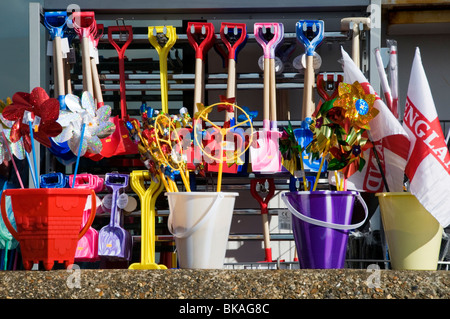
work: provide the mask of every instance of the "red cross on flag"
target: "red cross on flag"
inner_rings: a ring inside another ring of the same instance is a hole
[[[413,61],[407,95],[403,123],[403,127],[410,137],[411,145],[409,152],[408,161],[405,172],[410,181],[410,191],[421,203],[427,211],[433,215],[443,228],[447,227],[450,223],[450,156],[445,140],[425,72],[423,67],[419,48],[416,48],[415,56]]]
[[[353,84],[356,80],[360,83],[367,94],[375,94],[377,97],[373,107],[379,110],[378,114],[370,123],[370,138],[376,150],[377,154],[375,154],[372,147],[364,152],[364,156],[366,163],[362,171],[358,171],[352,175],[347,180],[347,189],[373,193],[385,191],[385,187],[382,174],[384,174],[389,191],[394,192],[402,191],[403,187],[405,168],[409,150],[410,142],[407,134],[400,123],[392,113],[387,106],[378,96],[361,71],[346,52],[342,49],[344,77],[344,83]],[[376,156],[378,154],[378,162]]]

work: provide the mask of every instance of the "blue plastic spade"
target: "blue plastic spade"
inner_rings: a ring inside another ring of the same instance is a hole
[[[324,22],[321,20],[299,20],[296,25],[296,32],[297,40],[304,45],[307,62],[307,67],[305,71],[305,75],[303,107],[303,119],[300,128],[294,130],[294,134],[299,144],[303,147],[302,157],[305,171],[317,172],[320,166],[321,159],[319,159],[312,161],[310,155],[306,151],[306,146],[313,140],[313,133],[309,130],[309,125],[312,121],[311,117],[314,112],[314,105],[312,101],[312,92],[314,84],[314,70],[312,64],[312,60],[316,49],[321,43],[324,37]],[[322,169],[322,172],[326,171],[327,167],[325,162]]]
[[[68,187],[68,185],[69,177],[61,173],[60,173],[54,172],[56,173],[52,173],[44,174],[40,175],[40,186],[43,188],[64,188]]]
[[[55,47],[54,54],[55,56],[53,57],[54,61],[55,71],[54,69],[55,79],[54,80],[57,94],[61,109],[66,109],[65,100],[64,102],[65,93],[63,72],[63,60],[61,46],[61,39],[64,37],[68,19],[67,12],[63,11],[55,11],[51,12],[44,12],[44,25],[48,30],[51,38],[53,42],[53,46]]]

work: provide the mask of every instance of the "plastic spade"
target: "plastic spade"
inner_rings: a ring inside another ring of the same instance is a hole
[[[68,187],[68,176],[65,175],[61,173],[50,173],[46,174],[42,174],[40,177],[40,186],[43,188],[63,188]]]
[[[324,101],[329,101],[333,99],[337,96],[339,83],[343,81],[343,73],[320,73],[317,77],[317,81],[316,85],[318,94],[321,96]]]
[[[222,40],[226,47],[228,52],[228,72],[227,91],[226,95],[227,99],[236,98],[236,64],[237,56],[239,52],[246,43],[247,38],[246,23],[231,23],[223,22],[221,25],[220,35]],[[227,111],[226,116],[226,122],[234,118],[234,113]]]
[[[211,23],[193,22],[189,22],[186,32],[190,45],[195,49],[195,75],[194,98],[194,113],[198,112],[197,103],[204,103],[204,65],[207,52],[213,47],[215,42],[214,25]]]
[[[216,40],[214,32],[214,27],[212,23],[193,22],[189,22],[186,32],[190,45],[195,49],[195,74],[194,97],[194,105],[193,103],[194,114],[198,112],[197,103],[204,103],[204,65],[207,52],[213,47]],[[199,148],[194,145],[191,153],[192,163],[188,163],[188,168],[191,170],[195,169],[195,163],[200,162],[201,160],[201,155],[199,152]]]
[[[279,172],[281,169],[281,155],[279,149],[278,141],[280,136],[280,132],[278,132],[276,121],[276,93],[275,78],[276,74],[275,69],[275,51],[283,39],[284,35],[284,31],[283,24],[279,23],[255,23],[254,28],[255,37],[257,41],[263,49],[264,55],[264,94],[263,117],[263,130],[255,134],[257,135],[256,144],[251,149],[252,170],[255,172]]]
[[[96,32],[96,28],[95,13],[92,11],[76,11],[72,13],[73,19],[73,25],[75,30],[79,36],[81,41],[82,55],[82,62],[83,84],[83,90],[90,92],[93,97],[94,93],[92,76],[90,56],[90,40],[92,36]]]
[[[116,128],[115,132],[108,137],[102,140],[103,148],[100,154],[107,158],[118,155],[138,154],[138,149],[137,145],[132,141],[125,123],[129,121],[137,121],[133,119],[129,119],[127,112],[126,96],[125,73],[125,62],[124,62],[126,50],[133,40],[133,32],[131,26],[117,26],[108,26],[108,39],[118,53],[119,67],[121,116],[112,117],[110,120],[115,124]],[[113,34],[117,34],[118,32],[121,36],[117,42],[114,38]],[[122,40],[122,36],[126,37],[125,41]],[[117,43],[120,42],[121,46]]]
[[[304,45],[306,57],[306,66],[304,80],[304,86],[302,112],[303,120],[299,129],[295,129],[294,132],[296,138],[299,144],[303,147],[303,151],[301,155],[305,170],[314,171],[318,171],[320,164],[320,160],[311,161],[308,154],[305,150],[307,145],[311,142],[313,135],[309,128],[311,117],[315,110],[315,105],[313,96],[314,80],[314,72],[313,59],[315,50],[322,41],[324,32],[324,22],[321,20],[300,20],[296,25],[296,30],[297,40]],[[326,165],[323,165],[322,171],[326,171]]]
[[[60,109],[66,109],[64,100],[66,92],[65,88],[64,75],[64,65],[62,47],[62,39],[64,35],[64,31],[67,26],[67,13],[64,11],[58,11],[54,12],[44,12],[44,24],[49,31],[50,35],[53,40],[53,60],[55,73],[55,91],[58,99],[60,103]]]
[[[97,102],[97,106],[98,108],[103,107],[104,103],[98,71],[97,64],[98,62],[96,58],[91,58],[91,67],[93,82],[93,86],[95,95],[94,96]],[[96,33],[92,35],[92,42],[95,50],[97,51],[98,44],[103,35],[104,29],[104,25],[102,24],[97,24]]]
[[[148,26],[148,37],[149,41],[155,48],[159,56],[160,70],[161,96],[161,102],[162,112],[169,114],[168,99],[168,89],[167,66],[167,61],[170,50],[176,42],[177,38],[176,32],[176,28],[172,26]]]
[[[323,40],[324,28],[324,22],[321,20],[300,20],[296,26],[297,39],[305,46],[306,56],[306,66],[304,84],[303,103],[302,110],[304,119],[311,117],[315,110],[315,105],[313,96],[314,80],[314,73],[313,60],[314,52],[317,47]]]
[[[75,262],[94,262],[99,260],[98,253],[98,231],[91,227],[90,226],[84,235],[78,242],[75,257]],[[74,184],[74,188],[90,189],[97,193],[103,190],[104,186],[104,180],[99,176],[83,173],[85,174],[78,174],[75,178],[73,174],[69,178],[70,185]],[[82,225],[86,224],[91,212],[89,197],[86,206],[83,212],[83,218]]]
[[[350,30],[352,35],[352,59],[355,63],[358,68],[360,68],[360,32],[370,29],[371,21],[370,17],[350,17],[341,19],[341,30]]]
[[[127,116],[126,91],[125,76],[125,53],[128,47],[133,40],[133,33],[131,25],[126,25],[122,26],[108,26],[108,37],[109,41],[117,51],[119,63],[120,100],[121,114],[122,119],[125,119]],[[116,41],[112,35],[118,33],[121,35],[119,41]],[[122,42],[122,36],[125,32],[126,36],[126,40],[120,46],[118,42]]]
[[[156,264],[155,259],[155,209],[155,203],[157,198],[164,188],[164,184],[160,180],[156,181],[152,180],[149,171],[141,170],[139,171],[132,171],[130,174],[130,183],[132,188],[139,197],[141,204],[141,259],[140,263],[134,263],[130,265],[129,269],[167,269],[167,266]],[[145,181],[150,181],[149,187],[145,188]]]
[[[275,191],[275,186],[273,178],[264,178],[260,179],[251,179],[251,193],[253,197],[257,200],[261,208],[261,213],[263,225],[264,244],[265,252],[265,262],[272,262],[272,252],[270,242],[269,217],[268,212],[268,204],[274,195]],[[258,191],[258,188],[266,193],[265,197],[263,198]]]
[[[122,227],[121,222],[120,208],[118,207],[119,191],[128,186],[128,182],[129,176],[124,174],[119,174],[107,173],[105,176],[105,186],[112,190],[112,200],[111,215],[109,224],[101,229],[99,233],[99,256],[129,260],[131,259],[131,253],[132,239],[130,233]]]
[[[227,50],[227,57],[228,73],[226,97],[222,99],[230,103],[221,107],[225,112],[225,122],[224,127],[234,127],[236,123],[235,115],[235,111],[232,105],[236,100],[236,65],[238,53],[246,43],[247,37],[246,23],[235,23],[223,22],[221,25],[220,35],[221,39]],[[238,129],[229,129],[225,137],[217,130],[212,133],[210,142],[208,144],[214,151],[218,150],[219,152],[241,150],[245,140],[244,131],[240,128]],[[210,172],[218,172],[221,168],[223,173],[236,173],[243,167],[234,163],[227,163],[220,168],[217,161],[206,164],[206,170]],[[219,146],[217,142],[224,139],[225,149],[223,144]]]
[[[55,12],[45,12],[44,17],[44,24],[49,31],[50,36],[53,40],[53,60],[55,75],[54,81],[56,94],[59,101],[61,110],[65,110],[66,108],[65,100],[66,88],[64,72],[64,63],[62,53],[62,39],[64,36],[67,29],[67,24],[68,20],[67,13],[62,11],[57,11]],[[52,138],[50,140],[52,145],[48,150],[53,154],[64,164],[70,164],[75,161],[75,157],[66,143],[60,144],[55,143]]]
[[[91,68],[95,95],[94,97],[97,104],[97,108],[104,106],[103,94],[102,93],[101,85],[98,72],[97,63],[96,59],[91,58]],[[92,42],[94,46],[95,50],[97,50],[98,44],[103,35],[104,31],[104,24],[97,24],[96,34],[92,36]],[[100,153],[96,154],[93,154],[87,151],[84,156],[85,157],[95,161],[100,161],[103,157]]]

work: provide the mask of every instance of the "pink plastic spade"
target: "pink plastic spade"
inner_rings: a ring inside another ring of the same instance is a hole
[[[257,41],[263,49],[264,53],[264,97],[263,120],[263,130],[255,133],[256,137],[254,144],[251,148],[251,156],[252,170],[255,172],[277,172],[281,171],[282,164],[278,141],[281,134],[277,129],[276,114],[275,58],[275,51],[282,41],[284,36],[284,28],[282,23],[254,23],[254,34]]]
[[[98,251],[98,231],[91,227],[90,227],[82,238],[78,242],[76,251],[75,256],[75,262],[95,262],[99,260]],[[98,176],[90,174],[85,173],[76,175],[75,180],[74,188],[90,189],[97,193],[103,190],[104,186],[104,182],[102,178]],[[82,225],[84,225],[88,219],[91,213],[91,208],[87,205],[83,213],[82,221]],[[72,185],[74,176],[72,174],[69,178],[70,185]],[[90,203],[90,200],[88,199],[87,203]]]

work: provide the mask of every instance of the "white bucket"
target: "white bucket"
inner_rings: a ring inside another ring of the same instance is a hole
[[[168,220],[168,229],[175,238],[179,267],[186,269],[222,269],[223,267],[236,197],[239,193],[209,192],[168,192],[164,194],[168,197],[170,213]]]

